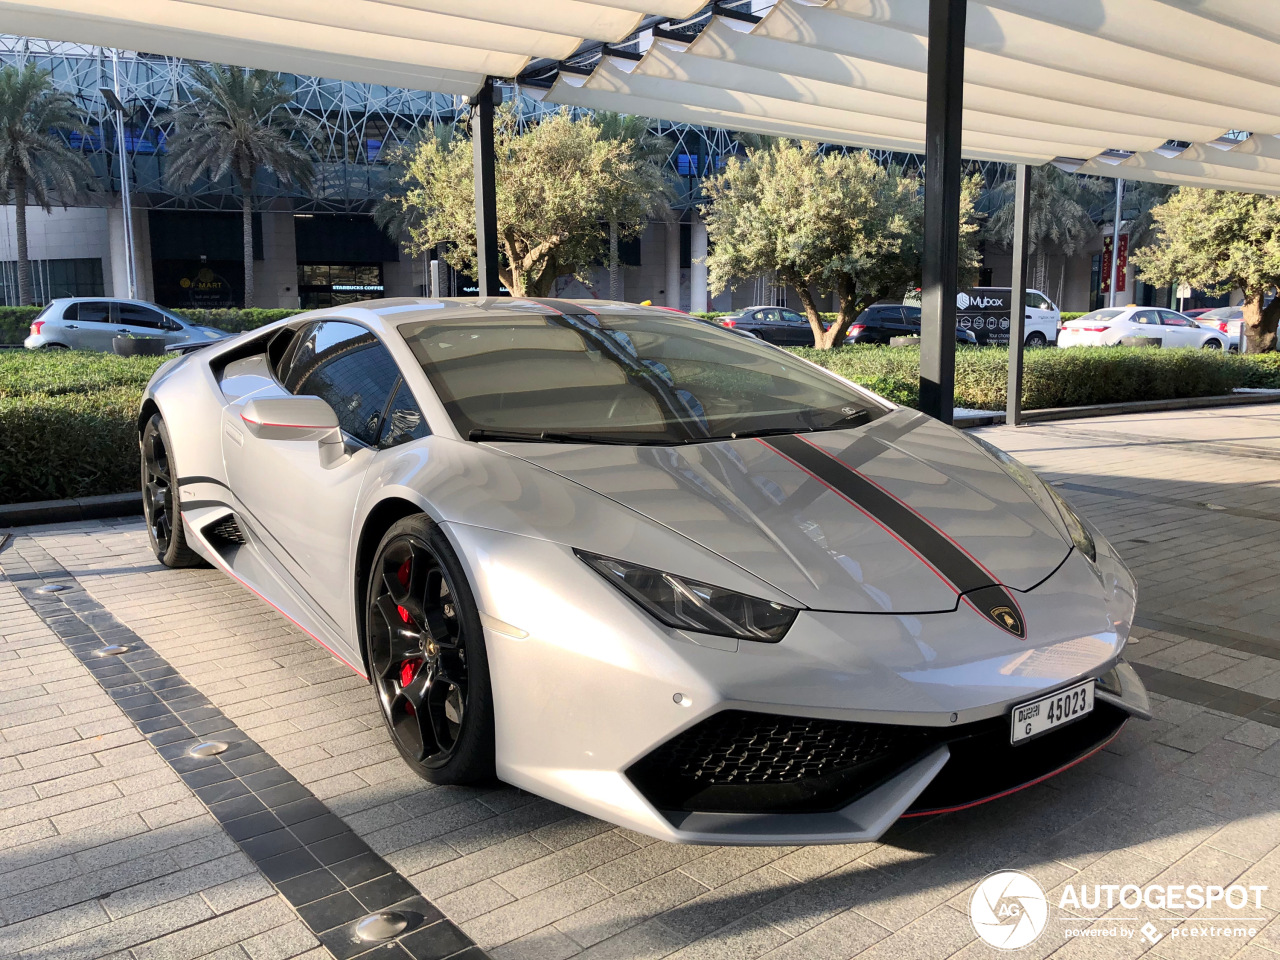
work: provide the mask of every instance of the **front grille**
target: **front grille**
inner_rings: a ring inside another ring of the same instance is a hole
[[[630,779],[658,808],[715,812],[771,812],[774,808],[790,812],[826,810],[843,806],[919,756],[939,738],[933,728],[881,725],[730,710],[714,714],[656,749],[626,771]]]
[[[824,775],[832,771],[883,757],[901,744],[902,738],[893,727],[810,718],[776,716],[735,710],[719,713],[667,743],[664,760],[668,774],[714,784],[788,783]]]

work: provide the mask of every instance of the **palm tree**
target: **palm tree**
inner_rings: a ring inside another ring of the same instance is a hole
[[[83,182],[93,177],[93,172],[84,156],[68,146],[60,132],[86,132],[71,95],[55,90],[50,73],[29,64],[22,68],[9,64],[0,69],[0,201],[7,201],[10,190],[14,192],[17,250],[18,298],[21,305],[33,303],[27,232],[27,205],[31,199],[47,213],[51,212],[53,195],[59,194],[64,204],[78,194]]]
[[[1066,258],[1074,255],[1096,237],[1099,229],[1088,211],[1099,191],[1096,182],[1066,173],[1051,164],[1030,169],[1030,197],[1027,214],[1028,246],[1034,257],[1030,286],[1044,291],[1046,282],[1046,260],[1051,251],[1064,256],[1055,300],[1061,300]],[[1009,180],[994,188],[993,195],[997,207],[988,220],[985,231],[988,238],[1006,249],[1012,245],[1014,210],[1014,180]]]
[[[666,166],[671,147],[669,139],[650,131],[648,118],[609,111],[596,111],[594,118],[601,131],[601,139],[625,142],[631,146],[635,182],[627,185],[629,195],[613,205],[608,218],[609,243],[608,262],[610,299],[618,300],[621,296],[619,243],[622,230],[620,205],[634,206],[636,195],[641,196],[650,216],[669,216],[674,192]]]
[[[215,182],[230,174],[241,191],[243,219],[244,307],[254,306],[252,220],[255,178],[261,168],[275,174],[282,182],[309,189],[314,176],[314,165],[306,147],[315,130],[311,122],[290,113],[286,108],[292,97],[279,74],[264,70],[251,70],[219,65],[193,66],[194,83],[188,99],[172,111],[173,131],[167,140],[169,158],[165,178],[176,189],[190,188],[202,175]]]

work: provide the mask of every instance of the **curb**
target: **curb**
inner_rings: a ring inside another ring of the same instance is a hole
[[[1058,408],[1047,408],[1023,412],[1024,426],[1042,422],[1077,419],[1150,412],[1280,403],[1280,392],[1255,394],[1235,394],[1193,398],[1181,398]],[[992,411],[955,418],[953,422],[955,426],[962,428],[1003,424],[1006,418],[1004,411]]]
[[[142,515],[142,499],[140,491],[63,500],[54,500],[0,505],[0,528],[5,527],[134,516]]]

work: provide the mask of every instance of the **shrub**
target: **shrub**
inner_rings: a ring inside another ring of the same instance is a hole
[[[249,309],[176,309],[171,311],[194,324],[212,327],[234,333],[251,330],[277,320],[296,315],[304,311],[297,309],[278,309],[253,308]]]
[[[139,488],[138,442],[135,421],[141,391],[130,387],[114,386],[91,393],[44,394],[0,398],[0,487],[5,501],[16,502],[77,497],[134,490]]]
[[[0,344],[21,344],[29,334],[30,325],[39,312],[41,308],[28,306],[1,306],[0,311]]]
[[[168,357],[118,357],[112,354],[86,351],[23,351],[0,351],[0,397],[14,397],[95,393],[118,387],[132,388],[139,397],[154,372]]]
[[[1272,354],[1238,357],[1210,351],[1104,347],[1032,350],[1025,354],[1024,383],[1024,409],[1028,409],[1220,395],[1242,386],[1280,386],[1280,355]],[[915,405],[918,395],[919,347],[894,348],[855,346],[830,351],[796,348],[796,353],[897,402]],[[1008,351],[1005,347],[961,348],[956,354],[955,397],[956,406],[992,410],[1006,407]]]

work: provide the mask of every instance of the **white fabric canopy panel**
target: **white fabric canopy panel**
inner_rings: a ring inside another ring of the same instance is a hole
[[[1275,53],[1280,34],[1255,24],[1257,7],[1246,0],[1098,0],[1082,4],[1052,0],[970,0],[967,26],[962,153],[971,158],[1037,163],[1064,158],[1083,172],[1265,192],[1278,190],[1268,158],[1245,144],[1224,149],[1208,145],[1233,129],[1280,135],[1280,60]],[[917,152],[924,150],[928,0],[779,0],[757,24],[718,15],[690,42],[657,38],[640,61],[605,56],[589,77],[563,72],[545,96],[553,102],[699,122],[755,132]],[[1198,144],[1192,151],[1169,151],[1168,141]],[[1117,152],[1133,154],[1119,163],[1106,161]]]
[[[968,0],[962,150],[969,158],[1059,164],[1086,173],[1280,193],[1280,164],[1275,138],[1280,132],[1280,23],[1264,16],[1256,0]],[[589,41],[616,43],[631,38],[647,14],[680,20],[704,10],[706,0],[0,0],[0,23],[12,33],[453,94],[474,94],[486,77],[515,78],[535,59],[565,60]],[[606,55],[588,77],[563,71],[546,95],[553,102],[833,143],[916,152],[923,151],[929,0],[777,0],[758,24],[718,14],[689,43],[656,38],[639,61]],[[1221,139],[1235,129],[1253,134],[1242,141]]]
[[[679,18],[690,16],[705,5],[701,0],[405,0],[0,0],[0,22],[5,32],[219,62],[460,95],[475,94],[486,76],[516,77],[533,58],[564,59],[585,40],[618,42],[633,33],[647,13]]]

